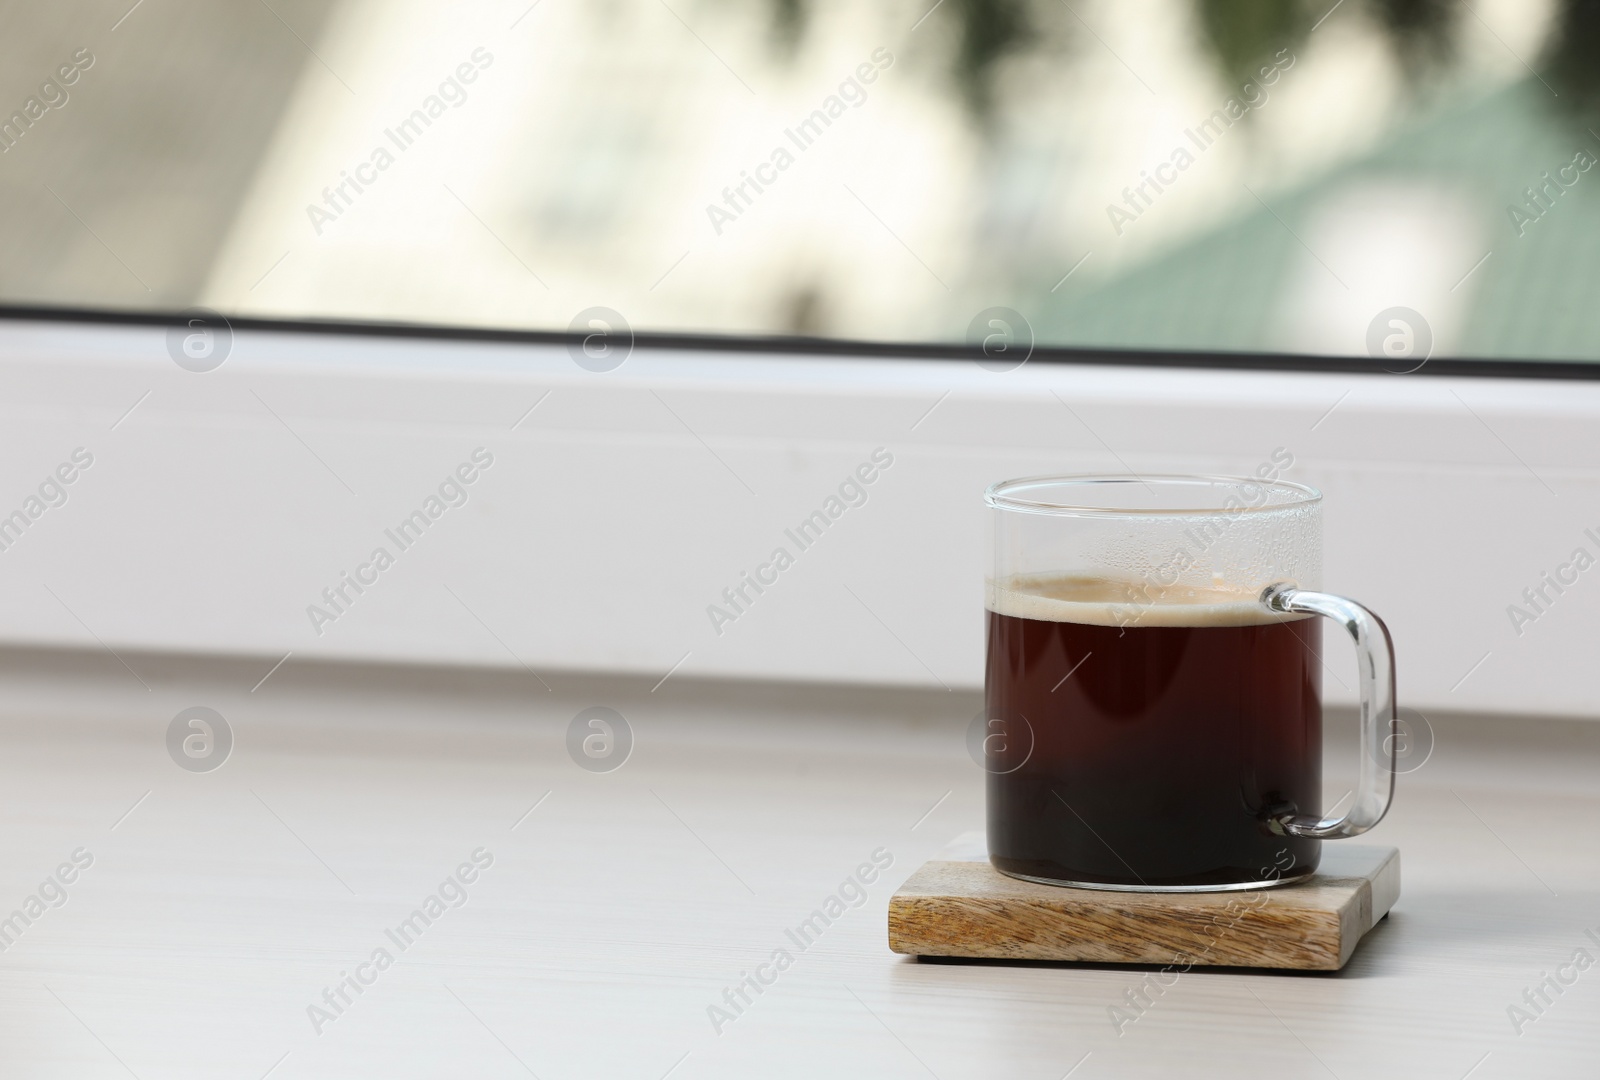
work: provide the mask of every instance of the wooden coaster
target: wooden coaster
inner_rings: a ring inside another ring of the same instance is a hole
[[[1227,893],[1140,893],[1048,886],[1003,876],[988,863],[983,834],[975,832],[961,835],[940,857],[921,866],[891,899],[888,912],[889,945],[894,952],[926,956],[1191,966],[1223,966],[1323,970],[1340,970],[1364,935],[1389,911],[1401,891],[1398,849],[1325,841],[1319,871],[1305,882],[1273,889]]]

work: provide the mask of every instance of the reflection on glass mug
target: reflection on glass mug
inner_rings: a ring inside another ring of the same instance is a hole
[[[1321,840],[1359,835],[1380,822],[1393,796],[1395,712],[1393,651],[1383,621],[1356,602],[1321,592],[1321,494],[1299,484],[1223,477],[1032,477],[989,487],[991,556],[986,592],[988,646],[984,737],[989,852],[994,866],[1008,875],[1053,884],[1140,891],[1202,891],[1258,888],[1305,879],[1317,868]],[[1339,816],[1322,815],[1321,615],[1333,619],[1351,635],[1360,661],[1362,753],[1354,802]]]

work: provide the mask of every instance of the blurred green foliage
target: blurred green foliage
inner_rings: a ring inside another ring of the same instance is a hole
[[[1417,81],[1450,61],[1455,55],[1455,33],[1463,9],[1459,0],[1367,0],[1367,5],[1386,32],[1408,78]]]
[[[1030,12],[1030,0],[948,0],[960,14],[960,41],[954,61],[954,72],[957,84],[970,109],[980,118],[987,117],[993,110],[994,73],[997,66],[1007,55],[1028,45],[1034,32]]]
[[[1408,82],[1422,84],[1453,60],[1463,16],[1471,13],[1460,0],[1192,0],[1203,40],[1225,82],[1238,85],[1252,78],[1264,61],[1283,47],[1299,52],[1313,29],[1322,19],[1347,17],[1361,9],[1384,32]],[[1005,59],[1041,44],[1041,28],[1064,15],[1076,22],[1067,0],[943,0],[933,18],[953,18],[957,24],[956,45],[950,60],[951,84],[980,124],[990,119],[995,109],[995,78]],[[1563,96],[1562,105],[1590,125],[1600,120],[1600,0],[1560,0],[1557,24],[1544,58],[1549,84]],[[772,38],[775,50],[790,57],[797,51],[808,24],[811,0],[772,0]],[[1337,10],[1348,3],[1348,14]]]
[[[1302,0],[1196,0],[1198,21],[1222,75],[1230,85],[1239,85],[1255,76],[1264,59],[1286,47],[1297,54],[1315,19]]]
[[[1566,0],[1543,62],[1547,70],[1546,81],[1558,95],[1558,105],[1588,136],[1595,136],[1589,128],[1600,127],[1600,4],[1592,0]],[[1600,145],[1591,142],[1590,152],[1600,151]]]

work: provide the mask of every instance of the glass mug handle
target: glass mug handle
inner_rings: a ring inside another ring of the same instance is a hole
[[[1312,815],[1285,815],[1271,822],[1272,831],[1294,836],[1321,839],[1335,839],[1360,835],[1378,824],[1387,812],[1393,796],[1396,717],[1393,645],[1383,621],[1357,602],[1335,595],[1297,589],[1291,583],[1281,582],[1268,586],[1259,597],[1265,608],[1276,613],[1316,614],[1336,620],[1350,634],[1357,652],[1360,681],[1360,739],[1363,747],[1354,802],[1344,816],[1323,818]]]

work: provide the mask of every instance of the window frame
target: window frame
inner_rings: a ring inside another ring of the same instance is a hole
[[[159,329],[184,324],[173,314],[7,308],[0,320],[0,369],[10,374],[0,491],[10,501],[84,437],[117,444],[117,489],[82,494],[50,523],[57,537],[12,562],[13,604],[0,606],[0,644],[339,661],[486,667],[976,689],[981,683],[982,486],[997,479],[1043,472],[1153,471],[1246,474],[1294,429],[1295,479],[1328,494],[1326,588],[1369,603],[1397,633],[1402,703],[1429,710],[1594,716],[1588,643],[1600,632],[1600,610],[1578,598],[1553,607],[1525,637],[1511,634],[1502,610],[1580,539],[1586,498],[1551,499],[1532,479],[1600,493],[1600,380],[1594,373],[1430,361],[1414,379],[1318,357],[1292,368],[1160,352],[1131,363],[1112,353],[1079,349],[999,375],[970,362],[972,351],[894,345],[876,353],[844,343],[641,335],[624,367],[602,375],[580,369],[567,354],[575,335],[371,324],[235,320],[234,356],[213,374],[186,373],[168,358]],[[363,459],[405,463],[400,493],[372,499],[391,518],[480,440],[509,459],[493,522],[458,529],[406,570],[378,605],[324,637],[309,635],[301,608],[376,536],[305,449],[355,470]],[[725,637],[711,633],[705,607],[877,444],[892,445],[906,463],[874,496],[873,523],[844,531],[799,571],[811,584],[788,587]],[[637,515],[598,500],[575,518],[557,512],[563,503],[641,477]],[[1327,700],[1348,699],[1348,650],[1329,633]],[[73,578],[77,623],[26,589]],[[261,510],[254,554],[237,554],[231,516]],[[444,566],[478,607],[480,624],[466,619],[439,588]],[[597,536],[617,563],[634,569],[613,579],[592,566]],[[596,615],[571,626],[539,615],[593,603]],[[758,480],[759,498],[746,500],[727,461]],[[842,608],[840,582],[860,590],[869,613]],[[524,425],[515,414],[549,393],[556,401]],[[234,488],[265,460],[253,502]],[[192,557],[162,538],[212,538]],[[471,584],[477,565],[501,566],[504,580]],[[219,591],[238,586],[259,602],[222,603]],[[171,499],[173,485],[212,493],[205,499]],[[647,521],[647,548],[627,547]],[[241,558],[261,580],[241,583]]]

